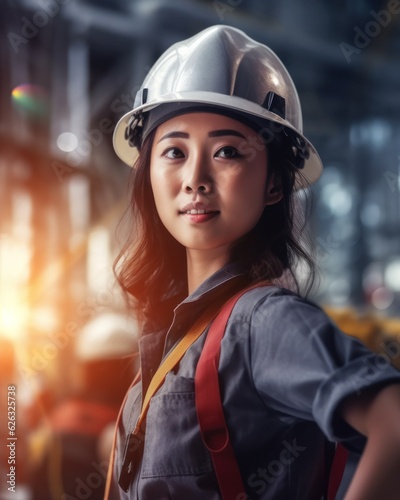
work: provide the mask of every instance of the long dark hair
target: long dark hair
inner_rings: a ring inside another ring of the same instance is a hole
[[[131,199],[128,213],[131,217],[130,226],[130,235],[114,262],[114,270],[117,279],[139,322],[150,321],[155,329],[169,326],[173,308],[187,293],[186,249],[173,238],[163,225],[157,213],[150,182],[150,159],[155,130],[148,135],[141,148],[140,154],[132,171],[131,182]],[[298,203],[294,194],[295,181],[299,170],[286,160],[279,142],[273,141],[267,145],[268,153],[268,177],[273,175],[276,183],[282,191],[282,199],[277,203],[266,207],[257,225],[247,234],[233,244],[230,253],[230,262],[239,261],[253,281],[264,280],[276,280],[289,288],[295,287],[298,292],[300,287],[295,268],[300,264],[308,271],[304,289],[307,294],[313,286],[316,272],[310,249],[300,242],[300,237],[306,224],[308,203]]]

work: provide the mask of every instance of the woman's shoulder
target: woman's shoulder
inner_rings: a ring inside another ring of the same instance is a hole
[[[261,317],[268,321],[281,321],[282,323],[289,322],[305,323],[309,324],[317,322],[330,322],[329,317],[321,307],[310,299],[302,296],[297,292],[276,284],[267,284],[261,283],[260,285],[250,289],[241,296],[233,310],[233,314],[249,320]]]
[[[238,301],[238,305],[245,308],[256,309],[261,306],[273,305],[274,307],[278,305],[282,307],[293,306],[309,308],[314,308],[321,310],[320,306],[307,297],[302,296],[300,293],[277,284],[265,282],[261,282],[259,285],[255,285],[247,290],[240,298]]]

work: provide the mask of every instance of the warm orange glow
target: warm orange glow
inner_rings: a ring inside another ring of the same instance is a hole
[[[97,254],[102,256],[100,264],[101,271],[111,268],[110,260],[111,256],[103,248],[105,237],[105,233],[110,224],[120,214],[125,203],[121,200],[108,211],[98,225],[81,232],[71,235],[69,248],[65,252],[56,254],[40,270],[35,268],[33,232],[31,218],[29,210],[22,211],[23,201],[20,196],[15,205],[20,211],[20,216],[15,218],[8,234],[0,238],[0,335],[9,339],[16,343],[23,341],[34,341],[34,337],[39,337],[55,331],[62,327],[63,313],[55,297],[50,290],[63,280],[72,266],[84,258],[90,244],[95,242],[91,258],[93,262]],[[91,274],[99,279],[103,277],[98,269],[91,268]],[[105,271],[102,285],[106,287],[106,280],[109,276]],[[95,236],[100,234],[104,238],[97,242]],[[94,291],[89,289],[88,294]],[[98,283],[95,290],[99,289]]]
[[[26,330],[28,323],[28,307],[24,304],[18,304],[17,301],[9,301],[0,305],[0,333],[8,338],[12,340],[20,340]]]

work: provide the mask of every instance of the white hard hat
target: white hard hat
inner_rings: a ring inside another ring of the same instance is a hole
[[[257,42],[238,29],[229,26],[218,25],[207,28],[189,39],[173,44],[158,60],[149,72],[136,96],[133,110],[124,115],[117,124],[114,134],[113,142],[116,153],[126,164],[133,166],[137,152],[148,133],[164,121],[183,113],[193,111],[212,111],[225,114],[262,128],[270,128],[277,136],[284,137],[284,144],[292,163],[302,175],[303,179],[298,181],[307,185],[316,181],[322,172],[322,162],[315,148],[303,135],[301,106],[295,86],[286,68],[273,51],[266,46]]]
[[[76,340],[75,349],[76,355],[79,360],[88,361],[112,359],[129,355],[133,353],[136,349],[137,341],[137,325],[132,319],[123,315],[109,311],[98,316],[85,325]]]

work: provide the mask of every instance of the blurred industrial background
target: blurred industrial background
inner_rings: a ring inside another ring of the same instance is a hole
[[[341,307],[344,329],[370,337],[376,332],[400,340],[400,224],[400,0],[338,0],[334,2],[282,0],[278,1],[246,0],[0,0],[0,110],[0,337],[9,340],[16,351],[17,367],[5,382],[21,381],[24,405],[35,404],[32,394],[49,392],[54,400],[66,393],[71,385],[75,338],[83,326],[102,312],[121,312],[124,306],[113,279],[111,265],[124,237],[124,226],[115,231],[127,204],[128,168],[117,159],[111,144],[113,128],[120,116],[131,109],[137,89],[154,61],[169,45],[213,24],[228,24],[244,30],[248,35],[270,46],[285,63],[297,87],[303,107],[304,130],[321,155],[326,170],[314,190],[314,214],[311,222],[316,242],[316,257],[322,279],[312,298],[330,310]],[[350,323],[359,314],[365,323]],[[20,496],[30,499],[29,486]],[[400,348],[390,359],[400,356]]]

